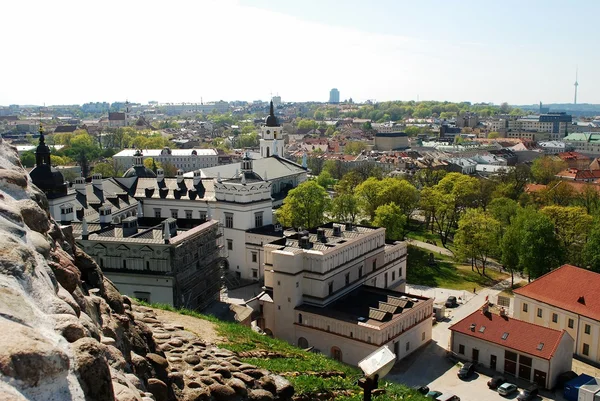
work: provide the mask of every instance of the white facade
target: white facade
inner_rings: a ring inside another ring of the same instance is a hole
[[[218,152],[214,149],[175,149],[165,148],[163,149],[148,149],[142,150],[143,159],[152,158],[153,160],[162,164],[170,164],[186,172],[204,168],[214,167],[218,165]],[[131,167],[135,162],[135,154],[137,150],[133,149],[125,149],[114,155],[113,159],[123,168]]]
[[[261,126],[260,153],[261,157],[269,157],[275,155],[280,157],[284,157],[284,147],[285,145],[283,133],[283,129],[281,126],[275,127]]]

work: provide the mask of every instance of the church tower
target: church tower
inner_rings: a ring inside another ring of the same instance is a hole
[[[262,137],[260,140],[260,149],[261,157],[266,158],[275,155],[283,158],[284,148],[283,130],[276,117],[274,114],[274,107],[272,99],[270,105],[270,112],[266,119],[264,124],[261,128]]]

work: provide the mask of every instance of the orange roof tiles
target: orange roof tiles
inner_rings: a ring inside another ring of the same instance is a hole
[[[525,286],[515,290],[514,293],[584,316],[600,321],[600,297],[598,297],[598,290],[600,287],[600,274],[578,267],[566,264],[542,276]]]
[[[560,331],[519,320],[508,317],[503,317],[493,313],[484,314],[481,308],[450,327],[450,330],[475,338],[492,343],[524,353],[545,359],[551,359],[563,336],[569,334],[564,331]],[[538,349],[539,343],[543,343],[542,350]],[[504,333],[509,333],[505,340],[503,337]],[[474,331],[470,330],[473,323],[475,326]],[[480,331],[482,327],[485,327],[483,331]]]

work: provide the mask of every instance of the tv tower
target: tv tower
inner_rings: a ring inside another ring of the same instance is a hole
[[[575,89],[574,94],[574,103],[576,106],[577,102],[577,96],[578,82],[578,68],[576,68],[576,79],[574,85]]]

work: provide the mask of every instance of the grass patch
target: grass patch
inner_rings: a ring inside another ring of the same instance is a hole
[[[514,290],[518,289],[527,284],[526,282],[516,282],[512,288],[508,288],[501,292],[499,295],[504,296],[513,297],[514,295]]]
[[[443,247],[442,242],[440,236],[437,232],[432,233],[431,230],[425,229],[423,223],[415,220],[411,220],[410,231],[405,234],[407,238],[424,242],[433,242],[434,245],[441,247]],[[453,244],[449,238],[446,247],[449,251],[455,252],[455,248]]]
[[[264,358],[240,358],[240,360],[271,371],[275,373],[294,372],[304,373],[308,371],[319,372],[340,371],[345,373],[347,377],[333,377],[325,378],[309,375],[290,376],[286,378],[293,384],[297,395],[311,395],[317,393],[332,392],[338,390],[350,390],[355,392],[351,395],[340,395],[330,399],[338,401],[355,401],[362,400],[362,389],[355,384],[362,374],[358,368],[341,363],[318,353],[307,352],[291,345],[284,341],[258,334],[246,326],[235,323],[222,321],[212,316],[185,309],[177,309],[169,305],[161,304],[150,304],[138,301],[141,305],[170,311],[206,320],[215,323],[217,332],[228,341],[217,345],[235,352],[255,350],[263,350],[276,351],[289,356],[285,358],[268,359]],[[427,399],[412,389],[403,385],[382,380],[378,387],[386,389],[386,394],[376,397],[377,401],[390,401],[403,400],[426,401]]]
[[[472,291],[474,287],[478,290],[491,286],[502,280],[509,278],[509,275],[490,268],[486,269],[486,277],[476,271],[472,271],[470,265],[464,265],[454,262],[451,257],[434,253],[435,265],[430,265],[430,252],[426,250],[413,246],[408,245],[407,270],[407,282],[411,284],[459,290]]]

